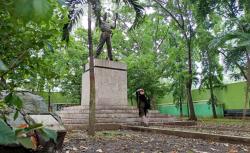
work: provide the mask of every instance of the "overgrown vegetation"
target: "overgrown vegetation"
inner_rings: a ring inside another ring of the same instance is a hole
[[[53,45],[57,43],[60,32],[60,26],[64,22],[63,18],[56,20],[65,13],[64,9],[56,2],[52,1],[37,1],[33,0],[29,1],[25,1],[19,0],[15,1],[9,0],[5,1],[1,0],[0,13],[0,42],[1,40],[0,47],[0,95],[4,89],[9,94],[3,99],[1,99],[1,106],[0,110],[1,114],[0,119],[0,145],[23,145],[25,148],[37,150],[39,145],[37,137],[37,133],[39,133],[42,140],[49,141],[51,138],[56,144],[57,134],[55,131],[46,128],[41,124],[35,123],[23,110],[23,102],[15,93],[15,89],[18,87],[24,87],[28,81],[37,87],[30,88],[28,89],[33,90],[40,87],[39,81],[46,81],[47,85],[53,79],[57,78],[55,72],[48,68],[50,63],[48,62],[53,56],[49,53],[54,51]],[[19,125],[13,126],[12,122],[18,119],[20,116],[25,122]],[[52,56],[49,60],[45,59],[51,56]]]
[[[142,1],[133,0],[115,1],[78,1],[70,0],[70,7],[76,8],[81,4],[90,2],[97,25],[103,11],[109,11],[110,15],[119,14],[117,27],[112,37],[112,42],[115,59],[124,62],[128,65],[128,97],[133,99],[136,88],[144,88],[155,105],[160,97],[167,93],[173,94],[174,102],[181,110],[183,103],[187,102],[189,107],[189,119],[197,120],[194,109],[191,90],[194,86],[210,90],[210,100],[213,110],[214,118],[216,118],[216,98],[214,94],[214,87],[223,87],[223,74],[230,74],[231,79],[247,81],[247,86],[245,100],[245,109],[249,108],[250,64],[250,6],[248,0],[220,0],[216,1],[196,0],[174,0],[162,1],[158,0]],[[47,92],[49,104],[52,91],[58,90],[68,97],[73,97],[73,102],[79,102],[81,93],[81,76],[89,55],[88,50],[89,44],[88,35],[93,37],[93,51],[97,44],[100,31],[96,26],[92,31],[72,26],[80,21],[81,14],[86,15],[79,9],[67,9],[63,0],[54,1],[50,0],[39,1],[35,0],[0,0],[0,91],[7,90],[12,92],[20,87],[35,92]],[[110,10],[104,7],[108,4],[112,4]],[[62,41],[62,33],[64,38],[67,42]],[[106,55],[101,55],[104,60]],[[69,30],[73,30],[70,35]],[[2,103],[2,107],[6,104]]]

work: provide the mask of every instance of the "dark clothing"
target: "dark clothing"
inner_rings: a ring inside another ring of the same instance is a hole
[[[105,43],[106,41],[107,46],[108,56],[110,60],[113,60],[112,55],[111,39],[111,32],[102,32],[101,35],[99,43],[97,49],[96,54],[96,58],[100,55],[102,50]]]
[[[96,58],[100,55],[104,45],[106,42],[107,46],[108,57],[111,61],[113,60],[112,53],[111,37],[112,35],[112,29],[115,29],[116,25],[116,23],[113,25],[112,26],[109,22],[103,21],[102,20],[100,27],[100,28],[102,32],[100,38],[100,39],[96,52],[96,56],[95,56]]]
[[[101,31],[104,32],[112,32],[111,28],[112,29],[116,29],[115,28],[116,25],[112,25],[108,22],[102,21],[100,27]]]
[[[149,108],[145,107],[147,106],[147,99],[145,95],[141,95],[139,94],[138,96],[137,103],[139,111],[139,115],[140,117],[145,116],[147,115],[148,111]]]

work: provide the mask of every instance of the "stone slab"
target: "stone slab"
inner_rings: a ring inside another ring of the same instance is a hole
[[[40,123],[44,125],[44,127],[54,130],[59,131],[66,131],[66,129],[51,115],[30,115],[30,116],[36,123]]]
[[[127,101],[127,67],[125,64],[118,62],[104,60],[96,59],[94,61],[95,85],[96,95],[95,100],[96,98],[96,107],[100,106],[104,106],[104,107],[116,105],[119,106],[126,106],[128,102]],[[81,105],[89,105],[90,89],[89,68],[87,63],[85,70],[85,71],[82,76],[82,92]]]
[[[127,65],[123,63],[119,62],[111,61],[108,60],[94,59],[94,67],[99,68],[115,69],[120,70],[127,71]],[[89,63],[85,64],[85,71],[88,71],[89,69]]]
[[[121,129],[121,125],[119,124],[112,124],[108,123],[102,124],[99,123],[95,124],[95,130],[99,131],[106,130],[117,130]],[[65,124],[65,127],[69,130],[80,130],[78,129],[85,130],[83,129],[87,130],[88,129],[88,125],[86,124]]]
[[[168,122],[163,124],[165,125],[178,126],[192,126],[197,125],[197,122],[193,121],[176,121],[174,122]]]
[[[177,130],[161,129],[157,128],[145,127],[137,126],[121,125],[121,129],[138,131],[145,132],[149,132],[162,134],[173,135],[181,137],[190,138],[207,140],[227,143],[238,144],[242,144],[249,145],[250,147],[250,139],[249,137],[231,136],[230,135],[214,134],[207,133],[195,132],[185,131]]]

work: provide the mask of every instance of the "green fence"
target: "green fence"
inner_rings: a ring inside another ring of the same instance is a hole
[[[75,97],[71,97],[64,95],[60,92],[52,92],[50,98],[51,103],[58,104],[80,104],[80,97],[77,97],[77,94]],[[36,93],[41,96],[46,100],[44,101],[48,102],[48,92],[38,92],[40,93]]]
[[[226,110],[239,109],[244,109],[245,100],[245,96],[246,82],[238,82],[236,83],[226,84],[224,88],[215,88],[214,93],[217,99],[218,104],[219,103],[223,103]],[[207,101],[209,98],[210,100],[210,94],[209,90],[201,90],[196,89],[192,90],[192,97],[194,101]],[[168,103],[169,104],[173,104],[173,98],[171,94],[168,94],[163,97],[165,98],[160,99],[159,104],[164,104]],[[250,104],[250,103],[248,103],[248,109]]]
[[[233,83],[225,85],[225,88],[218,88],[214,90],[216,98],[217,98],[217,102],[221,104],[217,106],[217,112],[218,116],[223,116],[223,109],[228,110],[235,110],[244,109],[245,99],[245,94],[246,82],[236,82],[238,83]],[[192,94],[193,100],[197,102],[195,104],[194,102],[195,111],[198,117],[211,117],[212,115],[212,111],[211,106],[207,104],[208,99],[210,99],[210,94],[209,90],[202,90],[194,89],[193,91],[192,89]],[[161,113],[169,114],[178,116],[179,115],[179,111],[177,107],[173,104],[173,98],[171,94],[167,94],[157,102],[159,104],[158,107]],[[52,93],[51,98],[51,102],[54,103],[64,103],[68,104],[75,103],[79,104],[80,102],[80,97],[69,97],[65,96],[61,93]],[[48,97],[48,93],[44,92],[38,94],[44,97],[47,102]],[[188,116],[187,109],[187,105],[185,104],[184,103],[183,108],[184,115]],[[131,105],[131,99],[128,100],[129,105]],[[133,104],[136,105],[136,103],[134,100]],[[248,109],[250,104],[249,102],[248,107]],[[224,106],[222,107],[221,103]]]
[[[211,104],[208,104],[208,101],[204,101],[200,102],[195,102],[194,105],[195,112],[197,117],[201,117],[208,118],[213,117],[212,109]],[[180,116],[180,111],[179,107],[175,107],[177,106],[173,104],[159,104],[158,107],[158,111],[159,109],[160,113],[165,114],[177,116]],[[224,115],[223,104],[218,104],[216,107],[216,112],[218,117],[224,117]],[[186,103],[184,103],[182,108],[183,110],[183,114],[184,116],[188,116],[188,107]]]

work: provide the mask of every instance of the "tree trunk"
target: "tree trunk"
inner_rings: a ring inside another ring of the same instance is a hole
[[[246,87],[245,100],[245,105],[244,106],[242,119],[244,120],[246,117],[247,110],[248,106],[249,98],[249,84],[250,83],[246,82]]]
[[[51,108],[51,90],[49,86],[48,95],[48,111],[51,112],[52,111]]]
[[[152,96],[151,101],[151,108],[152,110],[156,110],[156,100],[155,96]]]
[[[246,117],[247,110],[249,106],[249,94],[250,80],[250,61],[249,56],[247,59],[247,78],[246,82],[247,80],[246,85],[246,90],[245,99],[245,103],[243,113],[243,117],[241,118],[245,119]],[[248,54],[246,55],[248,56]]]
[[[191,84],[189,79],[189,82],[187,84],[187,99],[188,97],[187,101],[188,99],[189,113],[189,120],[193,120],[196,121],[197,119],[195,114],[194,107],[192,99],[191,90]]]
[[[131,101],[131,105],[134,106],[133,99],[132,95],[130,99]]]
[[[180,107],[179,105],[180,109],[180,117],[183,117],[183,110],[182,103],[183,105],[182,99],[183,98],[179,97],[179,103]]]
[[[213,77],[211,73],[212,69],[211,71],[211,58],[209,53],[207,51],[208,60],[209,74],[209,87],[210,91],[211,103],[213,115],[213,118],[217,118],[216,110],[215,99],[213,89],[213,80],[212,76]]]
[[[187,116],[190,117],[189,106],[189,105],[187,101]],[[187,100],[187,99],[186,98],[186,100]]]
[[[1,87],[0,90],[6,90],[7,88],[6,78],[5,80],[4,77],[0,77],[0,83]]]
[[[210,75],[209,77],[209,81],[210,91],[211,96],[210,94],[211,98],[211,103],[213,115],[213,118],[217,118],[217,116],[215,102],[214,94],[213,89],[212,79]]]
[[[88,2],[88,38],[89,56],[89,67],[90,85],[90,94],[89,111],[89,120],[88,135],[93,136],[95,135],[95,110],[96,112],[95,103],[95,84],[94,67],[93,49],[92,39],[91,26],[91,13],[92,9],[90,0]]]
[[[189,120],[193,120],[196,121],[197,119],[195,114],[194,107],[192,99],[192,95],[191,91],[192,85],[192,60],[191,49],[191,45],[189,41],[187,40],[189,39],[186,39],[187,43],[188,53],[188,68],[189,76],[188,81],[186,87],[187,85],[187,95],[189,107],[190,116],[189,114]]]

